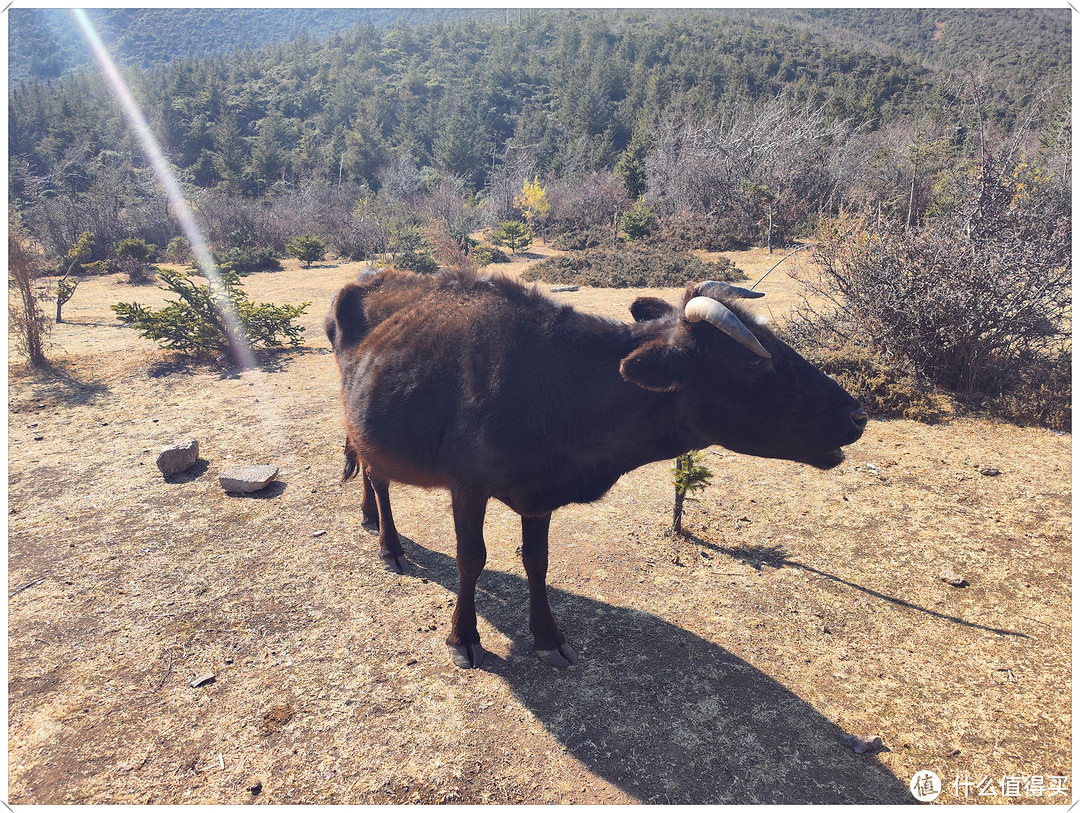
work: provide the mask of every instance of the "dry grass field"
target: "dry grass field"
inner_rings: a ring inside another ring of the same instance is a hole
[[[9,798],[9,803],[685,803],[914,802],[907,783],[918,770],[933,770],[946,786],[937,802],[1069,802],[1071,753],[1071,436],[968,418],[936,425],[873,420],[842,466],[828,472],[709,449],[714,482],[686,511],[684,539],[667,535],[673,493],[669,463],[632,471],[596,504],[563,508],[552,520],[551,606],[582,661],[567,671],[545,666],[532,654],[517,516],[493,501],[485,526],[490,558],[478,592],[481,636],[489,655],[481,671],[458,670],[444,648],[457,578],[448,494],[395,486],[394,508],[413,571],[400,577],[380,567],[375,539],[360,527],[360,484],[343,485],[337,372],[320,325],[332,294],[362,267],[327,263],[306,270],[287,260],[284,271],[244,278],[251,299],[276,303],[310,301],[305,348],[262,355],[257,370],[222,370],[171,356],[117,323],[108,306],[119,301],[162,302],[165,292],[102,277],[83,282],[52,336],[48,375],[9,365]],[[216,481],[223,468],[244,463],[280,465],[279,482],[252,497],[227,496]],[[587,310],[626,320],[636,291],[585,290],[555,296]],[[159,448],[185,438],[199,439],[202,459],[195,469],[166,481],[154,465]],[[766,280],[758,309],[780,319],[797,297],[780,269]],[[883,749],[859,756],[843,743],[843,734],[883,738]],[[772,264],[762,251],[731,255],[754,279]],[[938,578],[944,568],[962,575],[968,586],[955,588]]]

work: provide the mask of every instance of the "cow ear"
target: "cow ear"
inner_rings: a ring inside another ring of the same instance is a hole
[[[662,341],[656,341],[642,346],[622,360],[619,371],[624,379],[651,391],[664,392],[676,390],[681,385],[689,365],[687,354]]]
[[[343,287],[332,302],[330,311],[324,323],[324,330],[335,352],[360,340],[368,330],[363,307],[364,291],[360,286],[350,283]]]
[[[665,301],[656,297],[639,297],[631,304],[630,311],[636,322],[645,322],[662,318],[677,311],[672,305]]]

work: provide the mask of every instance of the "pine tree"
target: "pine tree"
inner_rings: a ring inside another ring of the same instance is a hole
[[[506,221],[500,224],[499,229],[492,233],[491,238],[496,245],[507,246],[514,255],[517,251],[526,249],[532,244],[532,236],[528,227],[519,221]]]
[[[303,235],[295,237],[286,247],[288,253],[300,260],[309,268],[313,262],[321,261],[325,258],[326,250],[325,243],[317,237],[310,235]]]

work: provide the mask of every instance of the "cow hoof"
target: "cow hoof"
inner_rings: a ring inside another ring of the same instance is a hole
[[[574,665],[578,662],[578,656],[568,643],[562,643],[557,649],[547,650],[536,650],[536,653],[540,660],[549,665],[557,667],[564,668]]]
[[[480,667],[485,656],[485,652],[481,644],[477,643],[470,645],[448,645],[450,652],[451,659],[456,666],[463,669],[471,669]]]
[[[377,516],[372,518],[366,518],[362,521],[361,526],[364,529],[370,532],[377,532],[379,529],[379,522]]]
[[[395,555],[391,554],[380,554],[379,558],[386,570],[404,576],[407,572],[407,561],[404,554]]]

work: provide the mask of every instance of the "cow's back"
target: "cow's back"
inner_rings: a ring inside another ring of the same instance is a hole
[[[427,486],[490,480],[493,472],[505,470],[509,453],[524,458],[534,453],[527,440],[543,427],[535,425],[540,400],[549,398],[555,381],[565,378],[566,355],[552,344],[571,346],[566,325],[580,318],[580,314],[512,281],[466,274],[418,275],[397,271],[378,273],[342,289],[326,322],[342,374],[346,429],[363,458],[393,480]]]

